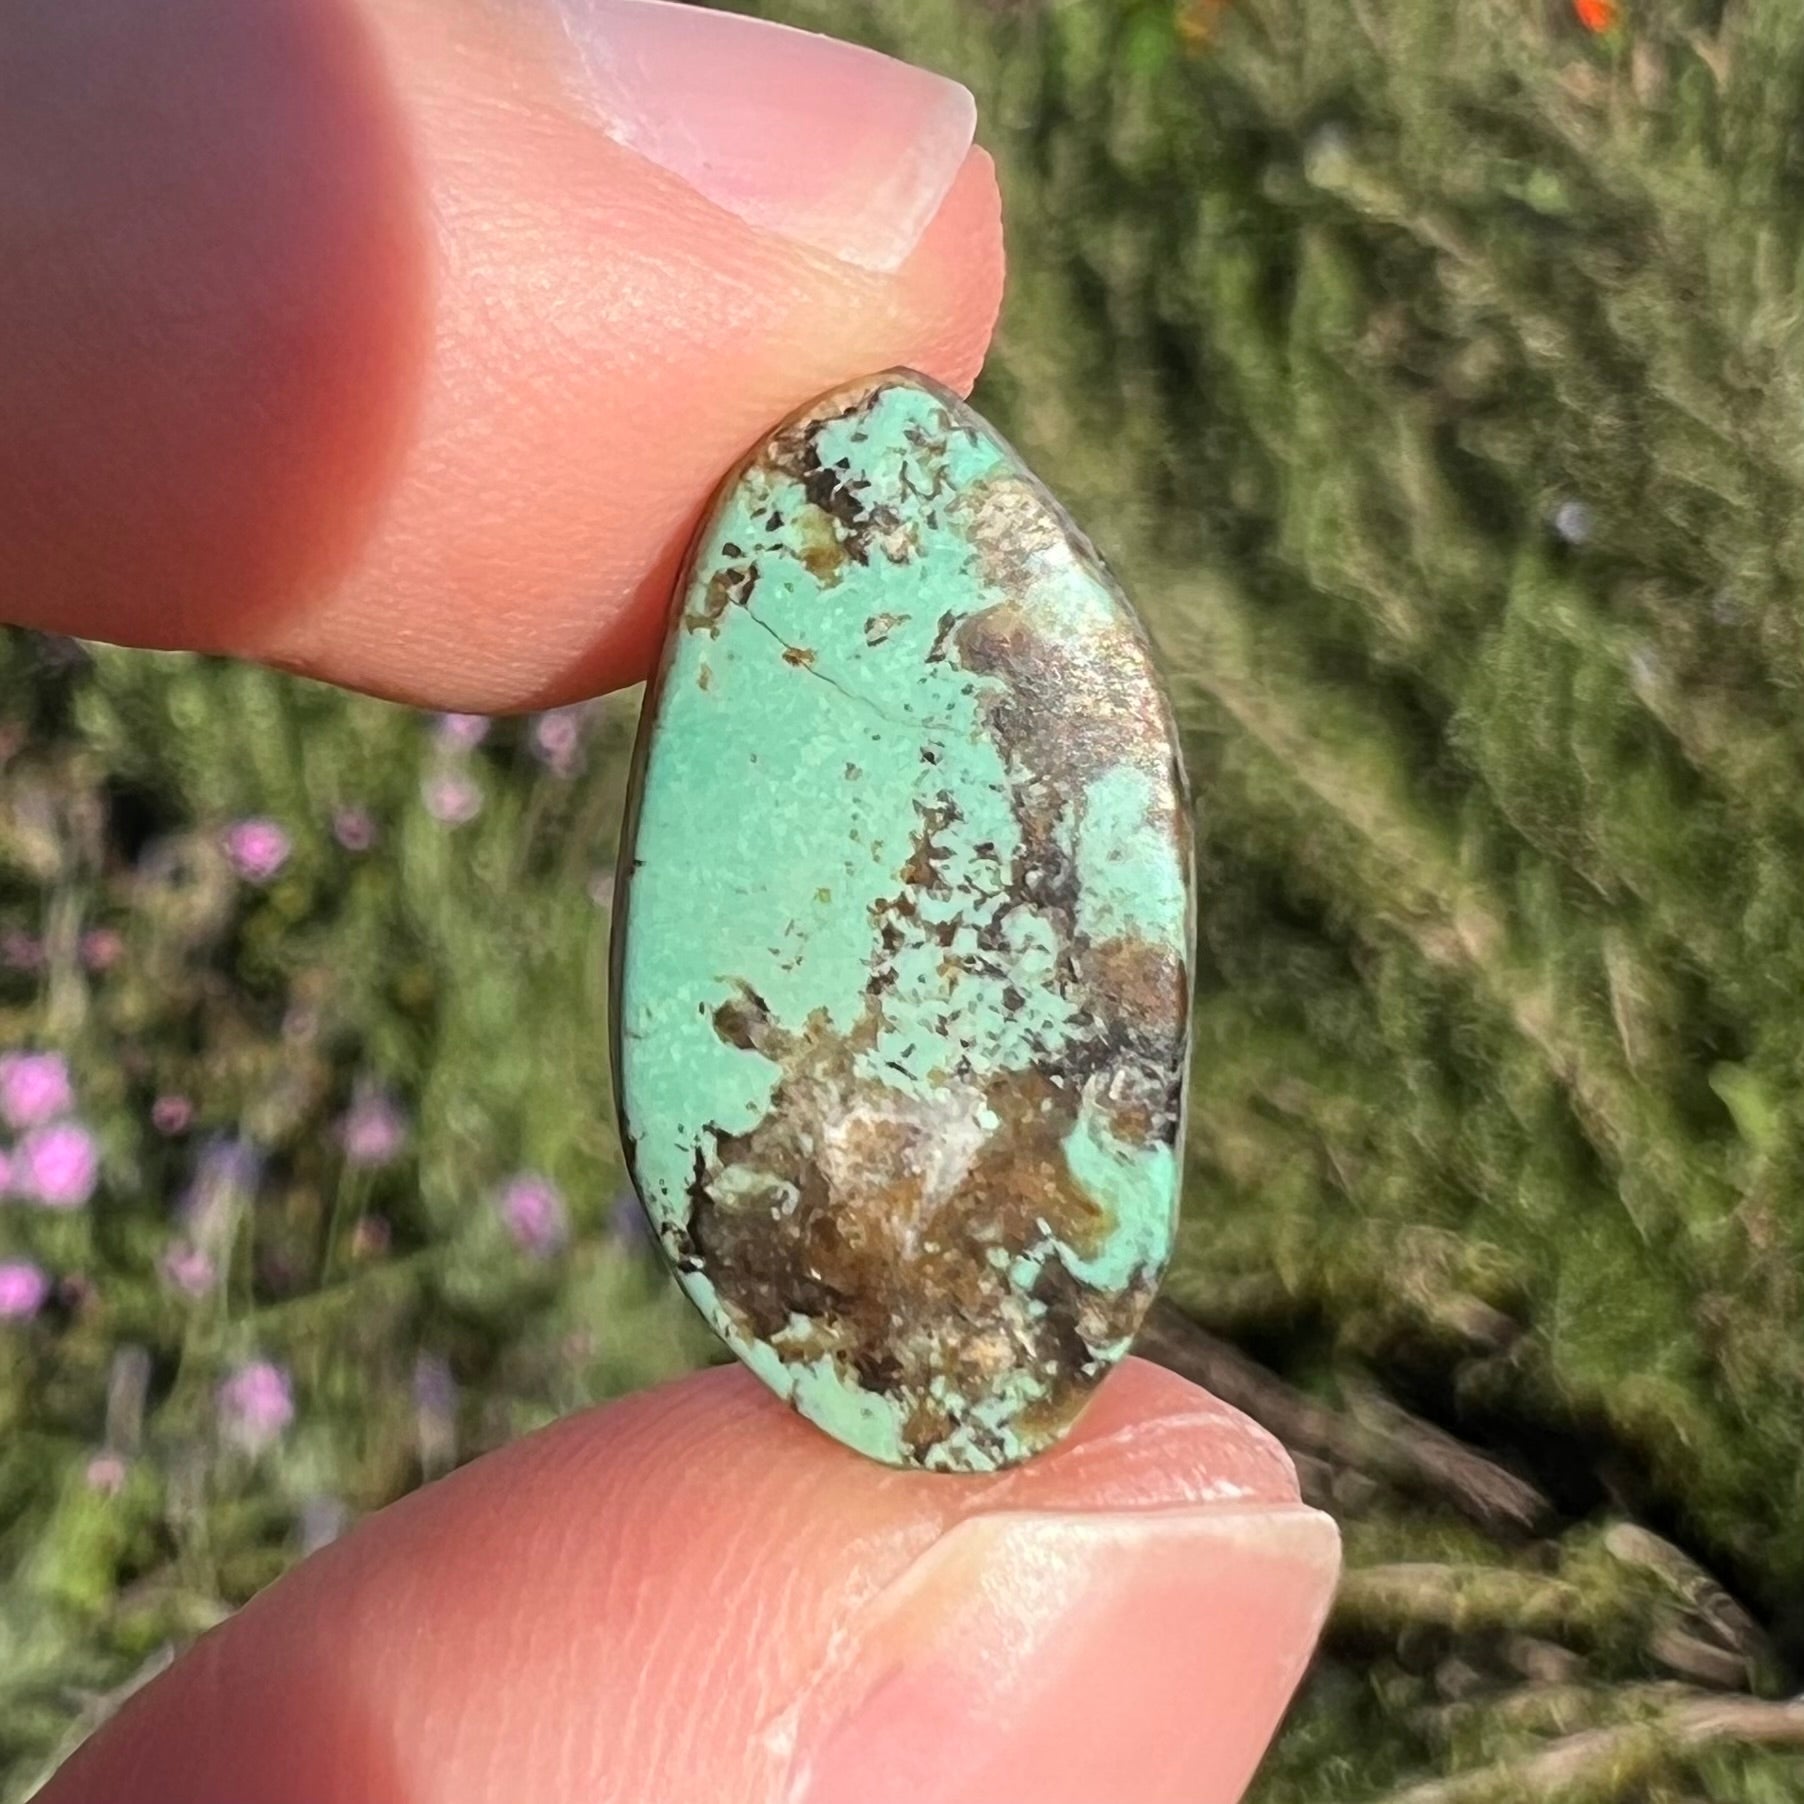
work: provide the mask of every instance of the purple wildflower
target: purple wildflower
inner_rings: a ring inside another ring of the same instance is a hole
[[[332,831],[338,845],[348,852],[361,853],[369,851],[376,843],[377,829],[373,817],[362,807],[350,806],[338,809],[333,816]]]
[[[480,745],[487,736],[491,725],[489,717],[480,714],[460,713],[441,713],[436,719],[436,733],[442,743],[460,750],[470,750]]]
[[[91,1458],[85,1470],[85,1483],[92,1492],[108,1497],[117,1495],[124,1485],[127,1477],[127,1466],[124,1459],[116,1453],[102,1452]]]
[[[17,928],[0,933],[0,965],[11,970],[27,973],[40,971],[45,963],[45,953],[42,941],[38,937]]]
[[[305,1003],[295,1003],[285,1011],[280,1026],[280,1031],[283,1038],[292,1044],[306,1045],[316,1038],[320,1030],[321,1021],[319,1009]]]
[[[377,1258],[388,1251],[392,1237],[392,1229],[387,1219],[378,1213],[361,1217],[353,1229],[350,1242],[352,1256],[361,1259]]]
[[[339,1124],[338,1134],[347,1163],[355,1168],[376,1169],[392,1163],[405,1147],[408,1136],[408,1122],[405,1113],[386,1093],[379,1090],[366,1090],[356,1097]]]
[[[161,1276],[174,1288],[190,1298],[198,1299],[210,1293],[217,1283],[218,1273],[214,1259],[205,1251],[184,1240],[177,1240],[167,1249],[160,1263]]]
[[[476,783],[466,775],[455,771],[444,771],[429,777],[422,785],[422,799],[428,813],[441,824],[455,826],[467,823],[482,811],[483,795]]]
[[[18,1052],[0,1055],[0,1118],[15,1129],[29,1129],[52,1121],[73,1109],[74,1093],[67,1061],[58,1053]]]
[[[50,1280],[41,1267],[28,1260],[17,1259],[0,1262],[0,1320],[22,1321],[35,1316],[50,1294]]]
[[[286,865],[292,850],[290,838],[283,828],[273,821],[262,818],[251,818],[234,823],[224,834],[222,843],[225,854],[240,877],[253,884],[261,885],[272,881]]]
[[[155,1131],[166,1136],[174,1136],[185,1132],[192,1122],[194,1112],[191,1100],[180,1093],[166,1093],[156,1098],[152,1105],[150,1117]]]
[[[84,1205],[94,1193],[99,1177],[99,1147],[92,1132],[78,1121],[57,1121],[33,1129],[22,1138],[15,1149],[11,1186],[21,1196],[50,1209],[71,1209]]]
[[[219,1386],[217,1398],[220,1424],[225,1437],[248,1452],[258,1453],[274,1443],[292,1422],[295,1412],[290,1379],[285,1369],[265,1359],[244,1364]]]
[[[509,1181],[500,1195],[499,1208],[504,1223],[517,1246],[534,1257],[545,1257],[562,1248],[569,1234],[564,1202],[560,1192],[549,1180],[536,1174],[519,1174]]]
[[[535,756],[555,775],[565,777],[572,775],[580,764],[585,711],[578,705],[551,710],[538,716],[532,729],[532,748]]]
[[[80,957],[85,968],[92,972],[101,973],[113,968],[123,956],[125,948],[124,937],[116,930],[108,926],[89,930],[80,939]]]

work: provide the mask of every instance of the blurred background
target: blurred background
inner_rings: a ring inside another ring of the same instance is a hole
[[[1346,1532],[1349,1574],[1320,1661],[1256,1790],[1261,1804],[1450,1804],[1524,1798],[1754,1804],[1803,1792],[1804,1432],[1804,1117],[1798,1108],[1804,975],[1804,355],[1804,13],[1793,0],[791,0],[773,12],[944,68],[975,88],[1010,210],[1012,296],[979,400],[1089,528],[1142,604],[1174,682],[1200,807],[1201,943],[1191,1161],[1181,1254],[1146,1347],[1267,1423]],[[556,1414],[682,1370],[713,1351],[649,1253],[611,1133],[604,958],[633,696],[510,722],[414,714],[261,672],[14,635],[0,646],[0,1793],[21,1799],[62,1751],[190,1638],[367,1510]]]

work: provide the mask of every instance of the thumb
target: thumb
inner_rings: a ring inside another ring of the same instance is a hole
[[[643,676],[687,533],[717,478],[772,421],[843,379],[906,363],[968,388],[994,320],[1002,269],[995,189],[964,89],[885,57],[760,21],[648,0],[96,0],[0,11],[0,567],[0,605],[19,623],[127,643],[239,653],[406,699],[481,710],[540,704]]]
[[[741,1369],[717,1370],[546,1429],[407,1499],[280,1581],[142,1692],[49,1785],[43,1804],[346,1804],[365,1799],[447,1804],[586,1798],[628,1804],[1229,1804],[1240,1795],[1308,1659],[1337,1571],[1334,1525],[1298,1503],[1289,1461],[1265,1433],[1174,1374],[1131,1360],[1107,1381],[1071,1438],[1033,1463],[1004,1474],[962,1479],[894,1471],[856,1457],[799,1421]]]

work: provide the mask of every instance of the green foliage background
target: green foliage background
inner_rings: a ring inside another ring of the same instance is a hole
[[[1601,34],[1550,0],[791,0],[780,13],[953,71],[977,91],[1009,207],[1012,295],[980,400],[1089,527],[1142,603],[1173,675],[1199,804],[1203,941],[1188,1225],[1153,1351],[1215,1383],[1281,1432],[1347,1534],[1350,1574],[1321,1662],[1257,1791],[1264,1804],[1515,1798],[1776,1801],[1804,1790],[1804,1500],[1801,1280],[1804,664],[1800,265],[1804,242],[1804,15],[1791,0],[1636,0]],[[13,1797],[132,1680],[295,1558],[324,1498],[367,1510],[450,1461],[709,1353],[619,1215],[602,1031],[605,887],[632,708],[618,699],[588,718],[581,773],[546,773],[519,723],[456,755],[417,716],[258,672],[17,638],[0,648],[0,925],[42,941],[42,969],[0,969],[0,1044],[65,1048],[107,1152],[104,1189],[85,1212],[0,1211],[0,1249],[81,1281],[33,1324],[0,1328],[0,1770]],[[252,1140],[263,1172],[216,1294],[180,1302],[156,1276],[171,1214],[208,1134]],[[292,1368],[299,1414],[279,1446],[255,1460],[221,1444],[212,1401],[221,1372],[256,1354]],[[375,1079],[405,1100],[414,1125],[406,1157],[380,1172],[347,1171],[332,1132],[356,1084]],[[539,1261],[508,1241],[494,1197],[512,1171],[546,1171],[571,1201],[571,1247]],[[283,822],[297,853],[267,890],[237,884],[215,849],[224,822],[257,813]],[[483,813],[449,830],[422,810],[419,787],[452,758],[481,786]],[[148,1125],[150,1099],[173,1088],[196,1098],[197,1128],[171,1140]],[[379,847],[346,854],[327,824],[348,803],[376,817]],[[85,969],[80,934],[99,924],[125,936],[112,971]],[[456,1406],[421,1402],[420,1356],[455,1375]],[[116,1494],[88,1481],[102,1443],[129,1456]]]

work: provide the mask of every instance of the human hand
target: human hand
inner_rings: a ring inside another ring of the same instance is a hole
[[[688,529],[723,469],[769,423],[840,380],[901,363],[966,388],[986,346],[1002,275],[995,187],[959,89],[838,45],[631,0],[571,0],[563,14],[498,0],[63,0],[0,20],[0,606],[17,621],[94,638],[241,654],[430,706],[487,710],[546,705],[643,676]],[[485,1459],[381,1514],[261,1596],[138,1696],[50,1783],[47,1804],[327,1804],[593,1798],[633,1803],[1205,1804],[1238,1796],[1306,1661],[1336,1574],[1333,1526],[1299,1504],[1287,1462],[1268,1437],[1179,1378],[1130,1361],[1062,1446],[1019,1471],[970,1480],[894,1472],[859,1459],[795,1419],[745,1373],[719,1370],[571,1420]]]

